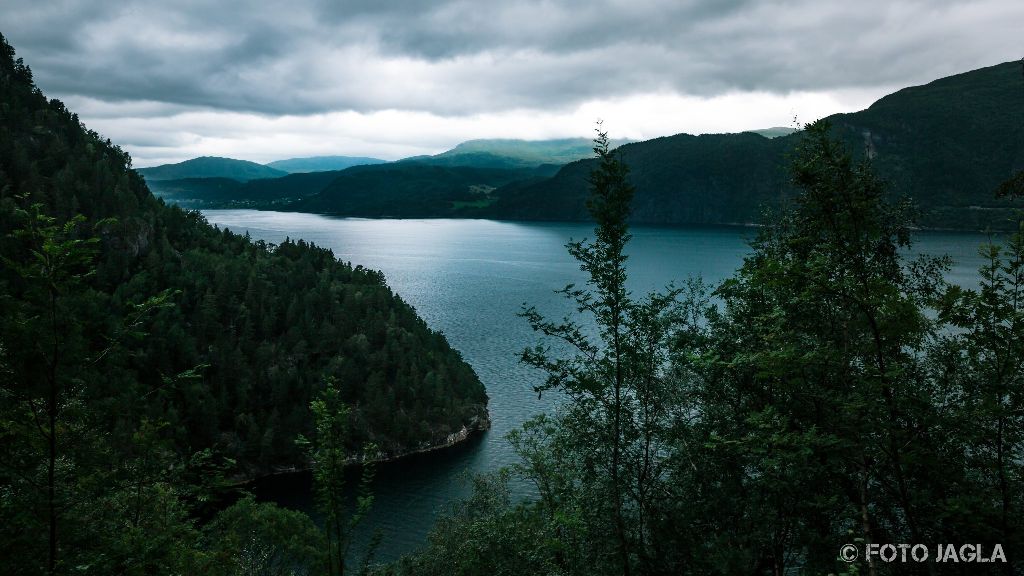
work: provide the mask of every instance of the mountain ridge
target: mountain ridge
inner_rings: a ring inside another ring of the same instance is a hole
[[[213,177],[226,178],[242,181],[264,178],[271,178],[285,176],[287,172],[253,162],[217,156],[202,156],[172,164],[167,164],[144,168],[137,168],[136,171],[148,181],[181,179],[188,178],[209,178]]]
[[[277,160],[263,165],[291,174],[301,173],[342,170],[353,166],[381,164],[389,162],[385,160],[371,157],[355,156],[326,155],[322,156],[299,157]]]
[[[867,151],[879,173],[889,182],[893,195],[911,198],[922,210],[921,226],[932,228],[969,229],[1000,228],[1011,225],[1012,202],[995,197],[996,186],[1024,166],[1024,94],[1018,62],[1007,62],[908,87],[883,97],[864,110],[828,116],[834,131],[856,156]],[[637,188],[631,222],[650,224],[716,224],[757,222],[764,208],[777,207],[793,191],[784,172],[788,156],[802,136],[799,132],[770,139],[751,133],[694,136],[682,134],[621,146],[620,153],[631,169],[630,180]],[[511,184],[494,191],[499,200],[479,212],[480,217],[551,220],[586,220],[586,180],[594,159],[570,163],[549,179],[525,184]]]

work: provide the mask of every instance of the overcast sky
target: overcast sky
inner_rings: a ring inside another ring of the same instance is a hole
[[[203,0],[0,0],[0,30],[33,70],[38,85],[50,96],[64,100],[90,126],[130,151],[138,168],[208,154],[265,162],[288,157],[334,154],[375,156],[388,159],[444,150],[465,139],[495,137],[536,139],[591,135],[595,120],[602,119],[613,137],[644,139],[678,133],[728,132],[805,122],[836,112],[859,110],[893,89],[1024,57],[1024,1],[783,0],[439,0],[292,0],[243,2]]]

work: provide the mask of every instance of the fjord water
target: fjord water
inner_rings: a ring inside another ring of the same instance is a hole
[[[387,220],[339,219],[309,214],[246,210],[204,210],[210,223],[272,243],[299,238],[333,250],[338,259],[383,271],[389,286],[416,310],[432,329],[441,331],[477,373],[488,390],[492,430],[457,448],[413,456],[378,467],[374,508],[357,540],[356,548],[376,528],[384,534],[376,559],[388,561],[421,545],[438,514],[448,504],[470,493],[469,476],[516,463],[504,436],[533,415],[553,409],[558,395],[546,394],[540,399],[533,389],[543,376],[518,362],[519,352],[539,341],[524,319],[517,316],[524,304],[533,305],[550,318],[560,318],[573,310],[564,298],[553,292],[570,283],[582,284],[585,276],[564,249],[568,240],[592,237],[592,225],[577,223],[529,223],[482,220]],[[754,229],[734,227],[640,227],[632,228],[633,238],[628,248],[629,287],[635,296],[698,276],[712,287],[732,275],[749,251],[747,242],[757,233]],[[951,256],[955,262],[949,280],[968,287],[976,283],[980,261],[976,248],[988,238],[977,234],[949,233],[921,233],[916,236],[915,252]],[[310,474],[292,474],[266,479],[257,485],[257,495],[286,506],[312,510]],[[528,494],[532,487],[519,483],[512,486],[518,494]]]

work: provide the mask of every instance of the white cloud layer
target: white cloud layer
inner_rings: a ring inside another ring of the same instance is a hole
[[[567,111],[509,110],[461,116],[444,116],[423,111],[387,110],[365,113],[350,111],[304,115],[269,116],[243,112],[206,111],[180,111],[167,115],[148,115],[145,103],[130,107],[133,113],[121,115],[107,103],[86,99],[70,99],[68,105],[90,119],[90,126],[123,145],[131,154],[140,168],[202,155],[227,156],[264,163],[285,157],[324,155],[368,155],[388,159],[439,152],[467,139],[494,137],[540,139],[579,136],[590,137],[596,120],[602,119],[614,137],[641,140],[676,133],[736,132],[753,127],[785,126],[841,111],[865,108],[877,95],[871,91],[849,90],[834,93],[796,93],[787,95],[736,92],[711,98],[665,94],[655,94],[589,101]]]

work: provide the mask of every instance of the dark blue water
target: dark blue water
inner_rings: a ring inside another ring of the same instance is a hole
[[[551,317],[561,317],[572,309],[555,291],[570,283],[582,283],[585,277],[564,249],[567,241],[591,236],[592,225],[569,223],[520,223],[483,220],[386,220],[338,219],[309,214],[243,210],[204,210],[210,222],[272,243],[301,238],[332,249],[339,259],[383,271],[391,288],[412,305],[433,329],[440,330],[473,367],[487,388],[493,429],[470,443],[448,450],[415,456],[378,467],[375,508],[367,521],[367,529],[380,529],[385,535],[377,556],[381,560],[391,560],[422,545],[438,511],[469,492],[468,476],[515,463],[515,457],[503,437],[532,415],[552,409],[559,397],[546,394],[541,400],[531,389],[542,377],[517,361],[521,349],[538,341],[525,321],[516,315],[527,302]],[[731,276],[749,250],[747,241],[757,233],[752,229],[733,227],[635,227],[629,249],[630,288],[637,296],[699,275],[712,286]],[[987,239],[979,234],[921,233],[914,251],[952,256],[956,261],[949,280],[967,286],[975,283],[980,262],[976,248]],[[309,476],[298,474],[263,481],[258,491],[281,504],[307,510],[311,508]],[[529,493],[530,486],[516,485],[519,493]]]

